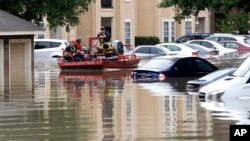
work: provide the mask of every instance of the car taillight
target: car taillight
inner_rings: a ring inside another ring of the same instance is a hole
[[[159,76],[159,80],[165,80],[166,78],[166,76],[162,73],[160,73]]]
[[[209,55],[217,55],[218,53],[218,51],[214,50],[215,51],[211,51],[210,50]]]
[[[198,51],[194,52],[192,52],[192,56],[198,56]]]

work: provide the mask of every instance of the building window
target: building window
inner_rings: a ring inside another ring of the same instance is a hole
[[[163,42],[171,42],[175,41],[176,37],[176,33],[175,29],[176,31],[175,22],[173,21],[163,21]]]
[[[43,34],[38,34],[38,39],[44,39],[45,37],[45,35]]]
[[[101,0],[101,8],[113,8],[112,5],[112,0]]]
[[[131,21],[125,21],[125,43],[127,44],[131,44]]]
[[[186,36],[187,34],[191,34],[192,32],[192,21],[185,21],[185,32]]]

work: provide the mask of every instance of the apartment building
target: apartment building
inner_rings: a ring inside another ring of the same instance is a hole
[[[181,21],[181,23],[176,22],[173,17],[176,15],[176,11],[174,7],[166,8],[160,8],[156,6],[163,0],[103,0],[99,0],[90,5],[88,12],[80,16],[80,24],[77,26],[76,35],[83,39],[84,43],[88,44],[88,37],[96,36],[99,31],[101,26],[105,26],[112,35],[112,40],[117,39],[121,41],[126,44],[130,44],[134,45],[134,36],[155,36],[159,37],[161,42],[171,42],[175,40],[181,36],[189,33],[200,32],[211,32],[210,11],[201,11],[197,17],[192,16],[188,19]]]

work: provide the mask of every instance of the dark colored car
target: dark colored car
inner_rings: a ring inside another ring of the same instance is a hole
[[[220,69],[211,73],[200,78],[195,80],[191,80],[187,82],[186,87],[186,92],[189,94],[198,94],[199,90],[206,85],[207,85],[215,81],[225,77],[226,76],[230,75],[238,68],[232,67],[230,68]]]
[[[198,40],[205,39],[213,35],[212,33],[191,33],[193,34],[188,34],[183,36],[179,38],[174,42],[178,43],[182,43],[192,40]]]
[[[206,60],[198,57],[193,57],[173,56],[163,56],[161,57],[157,57],[152,59],[140,67],[135,70],[131,73],[131,76],[134,82],[148,82],[161,81],[165,80],[169,77],[191,77],[195,76],[196,77],[203,76],[212,72],[218,69],[218,68]]]

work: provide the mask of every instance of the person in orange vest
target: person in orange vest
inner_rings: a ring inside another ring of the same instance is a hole
[[[82,51],[83,50],[81,44],[81,38],[78,38],[73,41],[77,50]]]

